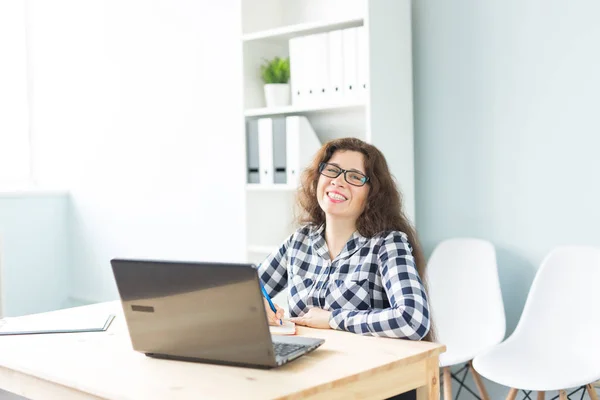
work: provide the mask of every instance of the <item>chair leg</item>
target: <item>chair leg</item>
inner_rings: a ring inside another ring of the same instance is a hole
[[[537,400],[545,400],[545,392],[543,391],[538,391],[537,398]]]
[[[511,388],[507,397],[506,400],[515,400],[516,397],[518,393],[518,389],[514,388]]]
[[[588,394],[591,400],[599,400],[595,389],[593,384],[587,384],[586,387]]]
[[[562,400],[568,400],[568,398],[565,390],[560,390],[559,393],[559,399]]]
[[[473,376],[474,380],[482,398],[482,400],[490,400],[489,396],[481,378],[477,371],[473,368],[472,361],[469,362],[471,372]]]
[[[452,389],[451,374],[450,367],[443,367],[443,372],[444,400],[452,400]]]

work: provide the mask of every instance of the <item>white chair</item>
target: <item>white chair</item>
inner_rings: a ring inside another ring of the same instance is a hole
[[[445,344],[448,350],[440,355],[440,366],[443,372],[444,400],[452,400],[452,377],[459,383],[458,397],[463,387],[480,400],[478,395],[464,383],[470,369],[482,399],[488,400],[489,397],[481,379],[472,367],[471,360],[485,350],[501,342],[504,338],[506,324],[504,308],[498,275],[495,248],[490,242],[481,239],[463,238],[447,239],[438,244],[431,255],[427,267],[428,275],[430,304],[437,342]],[[463,364],[462,368],[455,373],[451,373],[450,366]]]
[[[590,383],[600,379],[600,319],[597,314],[600,304],[600,249],[581,246],[567,246],[554,249],[543,261],[532,283],[521,318],[513,334],[502,343],[475,358],[473,365],[480,374],[493,381],[511,388],[507,399],[515,399],[519,389],[524,391],[528,397],[532,390],[538,392],[538,399],[544,399],[544,391],[559,391],[560,400],[567,399],[567,389],[587,390],[591,399],[598,400],[598,396]]]

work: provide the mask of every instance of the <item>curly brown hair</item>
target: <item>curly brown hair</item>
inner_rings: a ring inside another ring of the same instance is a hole
[[[369,238],[381,233],[382,234],[393,231],[400,231],[405,233],[412,248],[412,254],[415,260],[417,270],[427,292],[426,271],[426,261],[416,231],[404,213],[402,205],[402,196],[390,171],[385,157],[380,150],[374,146],[356,138],[342,138],[327,142],[316,154],[310,166],[303,171],[301,182],[301,187],[297,196],[297,201],[300,212],[296,219],[302,225],[307,224],[321,227],[325,222],[325,214],[319,205],[317,197],[317,187],[320,174],[318,165],[323,162],[328,162],[336,151],[354,151],[364,154],[365,173],[369,178],[369,191],[364,210],[357,220],[357,230],[363,236]],[[429,332],[424,340],[433,340],[433,323]]]

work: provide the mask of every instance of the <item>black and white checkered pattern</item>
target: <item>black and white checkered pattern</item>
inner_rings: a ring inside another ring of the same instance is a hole
[[[259,275],[269,295],[274,296],[288,287],[288,302],[291,316],[302,316],[313,306],[332,311],[330,322],[332,328],[368,335],[420,340],[426,335],[430,327],[428,300],[416,268],[407,235],[399,231],[395,231],[366,238],[355,232],[339,255],[331,261],[324,236],[324,225],[318,228],[307,226],[298,230],[285,241],[277,252],[270,255],[259,267]]]

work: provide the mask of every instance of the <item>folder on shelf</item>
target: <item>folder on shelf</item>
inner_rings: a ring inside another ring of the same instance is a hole
[[[273,164],[274,178],[273,180],[275,184],[284,184],[287,182],[286,161],[286,121],[285,117],[272,118],[272,132],[273,154]]]
[[[320,149],[321,145],[320,141],[312,127],[308,119],[304,116],[291,116],[286,118],[286,134],[287,138],[286,143],[287,147],[286,151],[287,155],[287,183],[294,186],[298,186],[300,181],[300,176],[302,172],[310,163],[316,152]]]
[[[304,104],[307,93],[305,83],[305,60],[303,52],[303,45],[305,41],[303,37],[296,37],[289,40],[290,73],[290,81],[292,104],[297,105]]]
[[[369,57],[366,30],[367,29],[363,26],[356,28],[357,50],[357,97],[361,99],[365,99],[368,87],[368,75],[369,77],[368,69],[369,65],[368,64]]]
[[[307,104],[314,105],[330,104],[342,101],[344,91],[347,95],[356,93],[357,77],[357,51],[356,28],[343,29],[293,38],[289,40],[289,47],[291,78],[292,104],[297,105]],[[347,82],[343,79],[347,75]],[[346,51],[346,47],[352,49]],[[344,86],[349,84],[351,88]]]
[[[342,30],[336,30],[328,33],[328,83],[328,98],[331,103],[339,103],[343,97],[343,73],[344,75],[343,60]]]
[[[251,183],[253,184],[260,183],[259,162],[259,151],[258,122],[256,119],[246,120],[246,139],[247,173],[247,183]]]
[[[263,118],[248,121],[248,141],[247,145],[248,159],[249,183],[272,184],[287,184],[298,187],[301,173],[310,163],[322,144],[306,116],[290,116],[286,117]],[[252,172],[257,162],[259,166],[259,178]]]
[[[330,99],[329,92],[329,55],[329,37],[328,33],[321,33],[313,35],[313,45],[311,49],[314,59],[312,71],[314,83],[314,90],[315,90],[312,104],[324,104],[328,103]]]
[[[270,184],[274,183],[273,158],[273,126],[271,118],[260,118],[258,121],[259,166],[260,172],[259,184]]]
[[[355,99],[357,94],[357,66],[358,62],[357,55],[357,28],[348,28],[343,30],[342,31],[343,53],[344,62],[343,60],[344,76],[344,93],[343,95],[345,99]]]
[[[323,61],[317,58],[317,53],[316,48],[318,39],[316,34],[301,37],[301,55],[303,62],[303,69],[302,73],[303,77],[303,84],[305,88],[305,95],[303,104],[315,104],[318,97],[318,79],[319,63]]]

